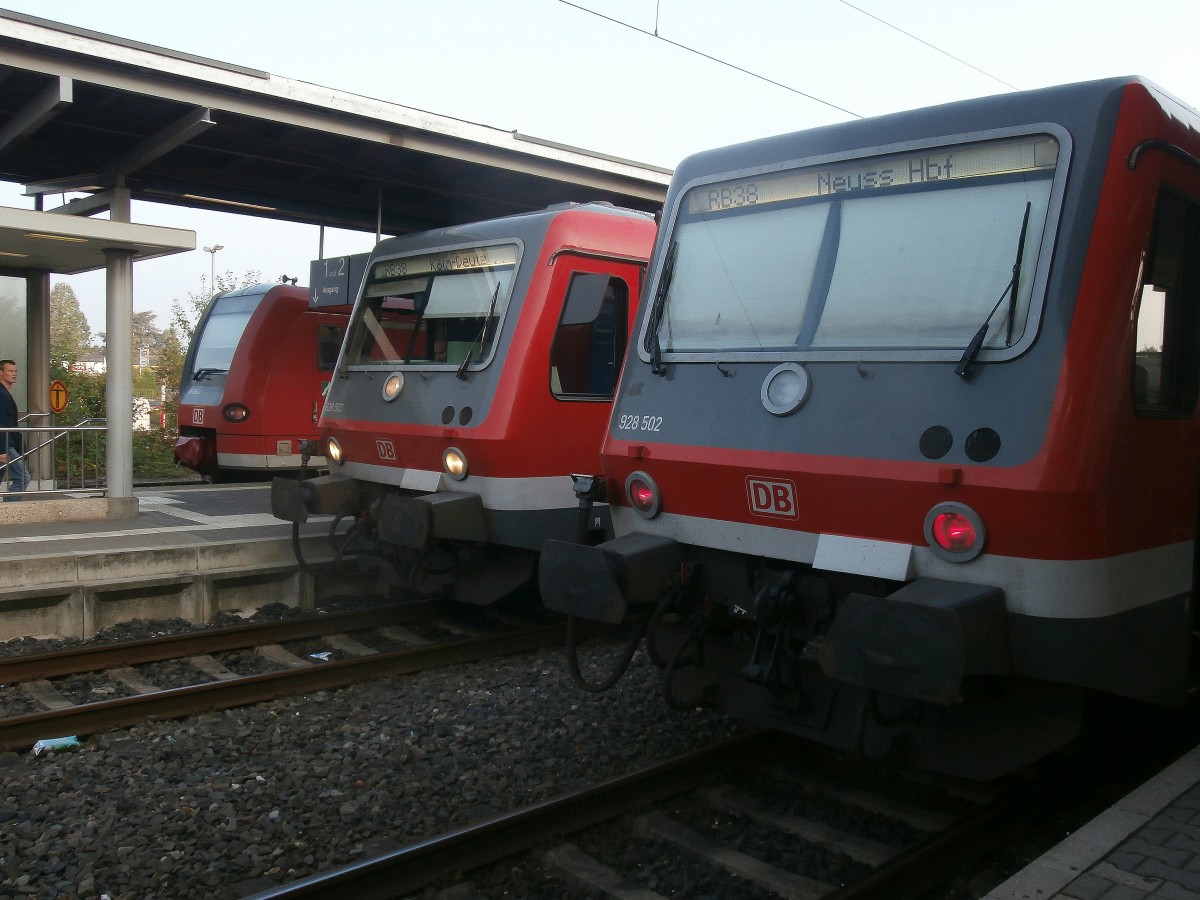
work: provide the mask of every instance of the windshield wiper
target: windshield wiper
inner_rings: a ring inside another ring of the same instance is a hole
[[[666,298],[673,275],[679,240],[674,240],[668,249],[659,283],[651,310],[648,323],[652,374],[665,375],[666,369],[661,360],[661,344],[659,332],[663,316],[665,312]]]
[[[969,370],[982,348],[992,318],[1007,296],[1009,300],[1007,315],[1006,347],[1011,346],[1017,297],[1019,288],[1021,267],[1031,208],[1031,203],[1027,201],[1019,236],[1016,255],[1010,280],[986,318],[967,346],[955,370],[956,374],[966,380],[969,376]]]
[[[468,348],[468,350],[456,373],[456,377],[461,380],[467,380],[467,370],[472,361],[473,354],[475,349],[473,345]]]
[[[198,368],[193,375],[193,381],[206,380],[213,375],[220,374],[227,374],[229,369],[217,368]]]
[[[497,281],[491,298],[488,315],[485,321],[480,337],[480,358],[482,359],[485,354],[485,346],[490,340],[489,331],[493,326],[499,291],[501,286],[501,282]]]
[[[489,328],[494,317],[501,283],[497,281],[491,299],[487,317],[475,342],[468,349],[467,353],[459,367],[456,373],[456,377],[461,380],[467,380],[468,368],[472,362],[475,349],[474,344],[478,344],[481,361],[485,356],[485,346],[489,339]]]

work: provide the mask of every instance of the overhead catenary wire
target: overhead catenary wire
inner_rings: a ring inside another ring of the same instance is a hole
[[[857,113],[814,95],[766,77],[696,49],[666,38],[657,33],[657,11],[655,30],[652,32],[572,2],[568,0],[559,0],[559,2],[626,28],[633,30],[742,73],[789,91],[856,118],[864,118],[861,114]]]
[[[845,0],[839,0],[842,4],[919,43],[1013,90],[1020,90],[1016,86],[980,68],[893,24]]]
[[[767,77],[712,55],[664,37],[659,32],[660,2],[655,2],[655,24],[652,32],[567,0],[559,0],[559,2],[612,23],[638,32],[775,86],[797,94],[820,104],[857,118],[864,118],[860,114],[815,95]],[[1016,86],[957,56],[845,0],[837,0],[844,5],[867,17],[932,50],[1012,90],[1020,90]]]

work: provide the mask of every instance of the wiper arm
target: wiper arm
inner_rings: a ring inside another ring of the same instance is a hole
[[[490,303],[488,314],[485,319],[479,335],[476,341],[479,345],[481,359],[485,354],[485,347],[488,336],[488,331],[494,317],[501,283],[497,280]]]
[[[472,361],[473,354],[475,349],[473,345],[468,348],[468,350],[456,373],[456,377],[461,380],[467,381],[467,370]]]
[[[666,369],[661,360],[661,344],[659,333],[665,309],[667,295],[673,275],[679,240],[675,240],[668,249],[659,283],[651,310],[648,323],[652,374],[665,375]]]
[[[475,343],[479,343],[480,359],[485,358],[485,348],[488,337],[488,331],[494,316],[501,282],[498,281],[493,292],[487,317],[484,322],[479,335]],[[468,348],[467,353],[459,367],[456,373],[456,377],[461,380],[467,380],[468,368],[472,362],[475,349],[474,344]]]
[[[194,381],[205,380],[213,375],[220,374],[227,374],[229,369],[217,368],[201,368],[194,371],[193,378]]]
[[[1003,290],[999,298],[967,346],[955,370],[956,374],[965,379],[969,377],[969,370],[982,348],[992,318],[1007,297],[1009,301],[1007,317],[1007,330],[1005,347],[1011,346],[1017,295],[1019,287],[1021,267],[1031,208],[1031,203],[1027,201],[1019,236],[1016,256],[1010,280]]]
[[[1031,208],[1031,203],[1027,201],[1019,237],[1017,252],[1012,271],[1007,320],[1006,347],[1012,344],[1016,306],[1016,300],[1018,296],[1022,262]]]

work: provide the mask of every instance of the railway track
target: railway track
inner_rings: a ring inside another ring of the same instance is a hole
[[[151,717],[176,718],[212,710],[251,704],[299,693],[335,688],[358,682],[525,651],[561,642],[564,634],[561,625],[525,625],[508,621],[496,633],[481,633],[472,626],[436,617],[446,615],[445,607],[429,602],[203,631],[107,645],[90,645],[67,650],[0,658],[0,685],[17,685],[35,711],[0,718],[0,749],[26,749],[38,740],[65,735],[78,736],[135,724]],[[53,681],[88,673],[107,683],[92,690],[129,695],[83,703],[71,702]],[[249,649],[272,662],[275,670],[241,676],[220,662],[219,654]],[[194,683],[162,688],[145,668],[166,661],[183,664],[195,675]],[[400,649],[381,650],[358,641],[351,634],[370,630],[382,634],[389,642],[407,644]],[[407,626],[440,622],[438,638],[424,637]],[[292,653],[285,645],[293,641],[331,649],[315,653]]]
[[[835,777],[814,777],[810,767],[813,749],[777,732],[754,732],[627,775],[412,844],[381,856],[254,895],[255,900],[351,895],[357,898],[442,897],[472,900],[500,897],[608,896],[639,900],[686,896],[818,898],[916,897],[929,888],[932,872],[945,871],[946,860],[981,851],[1007,834],[1000,826],[1013,811],[1017,796],[891,774],[887,790],[846,787]],[[907,796],[896,796],[899,783]]]

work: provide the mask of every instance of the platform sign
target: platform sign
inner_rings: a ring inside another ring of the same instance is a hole
[[[62,413],[66,407],[69,399],[68,391],[64,383],[60,380],[55,379],[50,385],[49,390],[49,403],[51,411],[56,414]]]
[[[315,308],[353,304],[365,272],[368,253],[363,253],[310,261],[309,298],[309,308]]]

